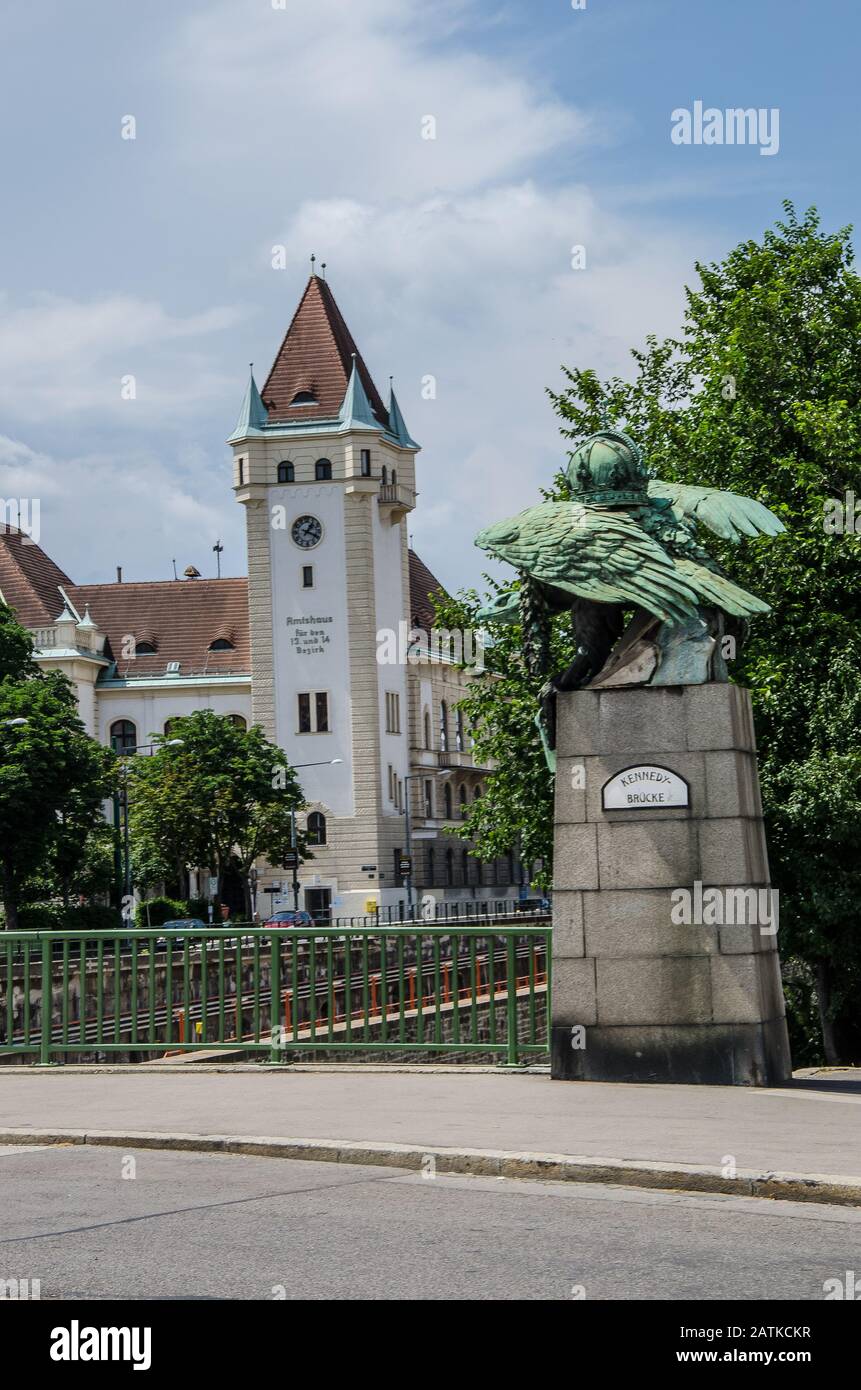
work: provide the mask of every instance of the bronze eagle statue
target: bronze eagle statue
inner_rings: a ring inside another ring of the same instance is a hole
[[[480,532],[475,545],[518,569],[519,591],[505,593],[479,611],[478,622],[521,622],[526,659],[531,673],[549,678],[542,694],[541,728],[548,757],[555,744],[553,710],[555,691],[595,686],[688,684],[727,679],[722,640],[726,634],[738,645],[743,639],[747,619],[769,611],[769,605],[734,583],[700,543],[697,528],[703,526],[725,540],[777,535],[784,530],[782,522],[760,501],[718,489],[665,482],[648,476],[641,452],[628,434],[607,428],[589,437],[573,452],[566,473],[571,492],[570,500],[543,502]],[[571,610],[577,653],[566,671],[554,675],[550,669],[550,623],[554,614]]]

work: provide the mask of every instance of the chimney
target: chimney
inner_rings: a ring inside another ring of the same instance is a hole
[[[117,583],[120,584],[123,582],[122,573],[122,567],[118,565],[116,569],[117,579]]]

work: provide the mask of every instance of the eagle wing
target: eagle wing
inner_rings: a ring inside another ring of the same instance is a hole
[[[770,605],[746,591],[720,572],[699,564],[696,560],[675,555],[675,566],[705,605],[722,609],[726,613],[739,618],[747,618],[770,611]]]
[[[578,597],[602,603],[639,605],[662,619],[685,620],[696,613],[697,592],[674,563],[667,551],[624,512],[594,509],[572,502],[545,502],[480,532],[475,545],[537,580]]]
[[[721,538],[737,542],[742,536],[777,535],[785,530],[783,523],[766,507],[757,500],[720,489],[679,484],[653,479],[648,482],[649,497],[667,499],[678,515],[690,518],[705,525]]]

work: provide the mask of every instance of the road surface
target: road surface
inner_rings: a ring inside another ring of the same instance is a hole
[[[95,1148],[0,1146],[0,1279],[39,1279],[42,1298],[207,1299],[362,1299],[567,1300],[581,1292],[588,1299],[823,1300],[823,1282],[861,1267],[861,1209],[754,1199],[445,1175],[428,1177],[393,1169],[234,1156]]]

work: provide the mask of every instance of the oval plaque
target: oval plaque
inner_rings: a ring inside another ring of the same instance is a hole
[[[608,780],[602,788],[602,806],[604,810],[662,809],[669,807],[688,807],[690,803],[689,786],[686,780],[671,770],[655,765],[635,765],[621,771]]]

